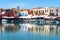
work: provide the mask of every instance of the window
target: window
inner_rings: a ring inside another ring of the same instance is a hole
[[[58,9],[56,9],[56,12],[58,12]]]
[[[45,12],[48,12],[48,10],[45,10]]]
[[[39,12],[40,14],[40,11]]]
[[[58,16],[58,13],[56,13],[56,16]]]
[[[50,13],[50,16],[54,16],[54,13]]]
[[[35,11],[36,16],[38,13],[38,11]]]
[[[55,10],[53,10],[51,8],[50,13],[51,13]]]

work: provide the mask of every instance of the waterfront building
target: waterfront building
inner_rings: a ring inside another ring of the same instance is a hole
[[[20,7],[18,5],[17,7],[17,11],[19,14],[20,11]]]
[[[27,12],[28,10],[28,16],[32,17],[33,15],[33,14],[32,10],[28,9]]]
[[[39,8],[34,8],[33,10],[33,14],[36,15],[43,15],[44,13],[44,9],[42,8],[43,9]]]
[[[18,17],[18,13],[19,14],[17,9],[16,8],[12,8],[12,10],[14,13],[15,18],[17,15]]]
[[[17,6],[17,10],[20,10],[20,8],[21,7]]]
[[[19,14],[19,16],[28,16],[28,11],[26,10],[21,10]]]
[[[57,14],[58,8],[57,11],[55,7],[54,9],[53,7],[48,9],[50,9],[50,16],[58,16],[58,12]]]
[[[12,8],[13,11],[17,11],[17,9],[16,8]]]
[[[56,16],[60,15],[60,8],[58,7],[46,7],[44,8],[34,8],[33,10],[33,14],[36,15],[43,15],[52,16]]]
[[[60,15],[60,7],[57,7],[56,10],[57,15],[58,14],[59,17]]]
[[[4,11],[2,10],[4,9],[0,8],[0,18],[2,18],[2,17],[1,13]]]
[[[15,11],[11,9],[5,9],[2,13],[2,18],[7,18],[8,17],[9,18],[14,17],[12,18],[18,17],[18,13]]]
[[[57,18],[56,21],[57,19],[60,20],[59,17],[60,19],[60,8],[58,7],[51,7],[49,8],[50,10],[50,16],[49,14],[50,17],[55,19],[56,18]]]
[[[1,13],[3,10],[4,9],[0,8],[0,15]]]
[[[18,5],[17,10],[16,8],[8,9],[9,10],[11,10],[13,12],[14,16],[17,16],[18,18],[18,14],[20,16],[29,16],[33,18],[35,16],[36,17],[40,17],[49,18],[54,17],[52,18],[60,17],[60,7],[43,7],[30,9],[23,9],[25,8],[20,9]],[[4,10],[6,12],[7,9],[4,9],[0,8],[0,13],[1,15]],[[12,15],[10,12],[11,11],[9,11],[9,15],[8,16],[11,14]],[[4,14],[7,15],[7,14],[8,13]],[[3,14],[2,16],[4,16]]]

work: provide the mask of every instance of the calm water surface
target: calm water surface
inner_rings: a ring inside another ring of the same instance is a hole
[[[8,23],[10,24],[0,24],[0,40],[60,40],[60,26],[58,25],[39,25],[26,23],[18,24]]]

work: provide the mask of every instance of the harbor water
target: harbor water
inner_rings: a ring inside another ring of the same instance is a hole
[[[15,23],[17,24],[13,23],[2,23],[4,24],[0,24],[0,40],[60,40],[60,26],[58,24],[54,25],[47,25],[49,24],[45,25],[39,25],[36,23],[37,24],[25,23],[17,23],[19,24]]]
[[[29,20],[25,19],[4,19],[0,20],[0,40],[60,40],[60,21],[54,20],[52,20],[48,21],[50,20],[41,19],[35,18],[37,19],[30,19],[32,20],[28,19]]]

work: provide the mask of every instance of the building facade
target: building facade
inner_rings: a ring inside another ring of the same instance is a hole
[[[60,8],[58,7],[47,7],[43,8],[36,8],[32,10],[33,12],[34,17],[36,15],[40,16],[41,15],[52,16],[60,16]]]

